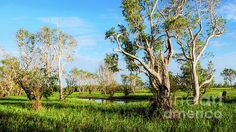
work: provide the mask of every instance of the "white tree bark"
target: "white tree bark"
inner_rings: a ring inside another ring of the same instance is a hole
[[[61,48],[63,48],[59,46],[59,49],[58,53],[59,51],[58,56],[58,75],[59,79],[58,77],[59,81],[59,96],[60,100],[64,99],[63,94],[62,77],[63,71],[62,64],[61,60],[62,62],[62,52]]]

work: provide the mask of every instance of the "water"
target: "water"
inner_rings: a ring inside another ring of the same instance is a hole
[[[88,101],[94,101],[98,103],[104,103],[108,102],[113,103],[121,103],[122,105],[122,103],[137,102],[141,102],[141,100],[132,100],[128,99],[130,100],[125,99],[121,99],[117,100],[117,99],[112,100],[106,99],[98,99],[84,98],[79,98],[79,100]]]

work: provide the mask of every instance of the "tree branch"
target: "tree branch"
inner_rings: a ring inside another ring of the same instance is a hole
[[[122,34],[117,34],[119,35],[114,36],[116,42],[118,46],[118,50],[117,51],[122,53],[125,54],[125,55],[130,57],[134,59],[140,63],[144,68],[144,69],[150,73],[154,76],[157,77],[158,81],[162,80],[161,79],[160,75],[156,72],[154,71],[156,70],[152,70],[147,64],[144,63],[146,62],[144,62],[137,57],[127,52],[123,49],[119,40],[119,38],[121,35]]]
[[[157,7],[159,0],[156,0],[156,1],[151,12],[150,16],[152,17],[154,13],[154,12]]]
[[[166,31],[167,37],[167,49],[169,50],[168,54],[166,58],[167,62],[167,64],[169,64],[171,59],[173,55],[173,50],[172,43],[171,36],[169,31]]]
[[[205,81],[201,84],[200,83],[199,89],[200,89],[204,86],[208,84],[212,81],[214,76],[212,75],[211,74],[211,78]]]
[[[192,59],[188,56],[187,57],[186,51],[185,51],[183,42],[181,40],[177,34],[175,38],[177,39],[177,42],[180,46],[184,56],[187,60],[188,60]]]
[[[213,33],[210,35],[209,35],[205,43],[205,44],[199,54],[197,55],[196,62],[198,62],[200,58],[206,49],[209,44],[210,39],[211,39],[216,35]]]

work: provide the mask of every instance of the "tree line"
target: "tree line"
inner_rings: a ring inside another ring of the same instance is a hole
[[[104,94],[109,94],[111,98],[116,91],[124,92],[127,97],[130,93],[135,93],[136,89],[144,88],[144,84],[141,79],[141,78],[136,75],[122,75],[123,84],[119,84],[115,78],[115,74],[119,71],[118,66],[118,58],[117,54],[107,54],[104,59],[104,63],[99,66],[96,73],[92,73],[78,68],[73,68],[70,70],[64,68],[67,63],[73,61],[74,55],[74,50],[77,46],[77,42],[73,37],[68,35],[61,31],[47,27],[42,27],[40,31],[34,34],[24,29],[20,29],[16,34],[19,51],[19,57],[14,57],[7,53],[3,53],[2,59],[0,62],[0,97],[4,97],[10,95],[21,95],[25,93],[29,100],[34,100],[33,108],[40,109],[40,101],[42,97],[46,98],[50,96],[55,92],[59,92],[59,99],[61,100],[65,99],[75,92],[89,92],[90,95],[93,92],[98,91]],[[61,84],[65,81],[65,85]]]

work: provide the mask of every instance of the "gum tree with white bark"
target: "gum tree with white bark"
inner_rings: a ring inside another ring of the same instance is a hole
[[[180,48],[182,52],[178,59],[180,61],[187,61],[191,66],[192,86],[194,90],[193,94],[194,98],[194,104],[198,104],[200,96],[200,89],[211,82],[213,78],[213,70],[209,71],[211,75],[206,80],[201,83],[199,81],[199,75],[197,74],[198,64],[200,61],[200,59],[204,54],[212,39],[220,36],[224,33],[225,29],[225,22],[223,18],[217,14],[216,10],[219,5],[220,1],[218,0],[196,0],[192,1],[189,1],[184,9],[183,13],[181,17],[182,21],[179,22],[181,26],[173,26],[175,31],[174,35]]]
[[[73,36],[67,34],[62,31],[58,31],[57,38],[56,48],[57,64],[58,77],[59,85],[59,98],[61,101],[64,97],[63,96],[63,76],[64,66],[65,62],[69,62],[73,60],[73,56],[75,51],[76,45],[77,47],[77,42]]]
[[[169,0],[165,1],[153,0],[122,0],[122,12],[126,22],[127,22],[127,26],[122,25],[118,25],[118,28],[112,28],[106,32],[106,39],[110,39],[112,42],[117,44],[117,48],[116,51],[134,60],[134,62],[140,71],[144,73],[149,79],[151,86],[151,90],[153,94],[154,99],[153,104],[153,109],[157,109],[157,108],[161,111],[172,111],[172,104],[170,98],[170,85],[168,65],[172,59],[173,55],[172,34],[172,30],[170,24],[176,25],[176,20],[178,20],[181,15],[186,2],[185,0]]]

